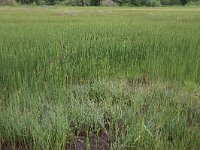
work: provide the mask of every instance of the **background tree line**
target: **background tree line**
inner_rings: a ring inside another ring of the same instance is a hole
[[[58,5],[75,6],[98,6],[102,5],[107,6],[168,6],[179,5],[183,5],[183,6],[187,4],[192,5],[200,5],[200,0],[0,0],[0,4],[9,4],[13,2],[14,1],[21,4],[27,4],[46,5]]]

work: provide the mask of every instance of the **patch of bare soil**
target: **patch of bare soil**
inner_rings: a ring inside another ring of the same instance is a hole
[[[110,143],[108,133],[105,131],[98,134],[95,134],[87,135],[86,132],[82,132],[78,134],[74,140],[74,142],[70,143],[69,142],[66,146],[66,150],[84,150],[88,149],[95,150],[108,150],[109,148]]]

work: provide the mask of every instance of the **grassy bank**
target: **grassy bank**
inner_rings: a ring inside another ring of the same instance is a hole
[[[0,118],[0,149],[10,148],[33,149],[77,149],[81,147],[85,149],[96,149],[100,147],[106,149],[198,149],[200,145],[200,59],[200,29],[200,10],[196,8],[95,8],[36,7],[0,7]]]

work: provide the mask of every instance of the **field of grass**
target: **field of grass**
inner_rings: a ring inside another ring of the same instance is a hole
[[[138,149],[164,149],[197,150],[200,146],[200,14],[200,8],[194,8],[108,8],[44,7],[5,7],[0,7],[0,149],[60,150],[67,149],[111,149],[115,150]]]

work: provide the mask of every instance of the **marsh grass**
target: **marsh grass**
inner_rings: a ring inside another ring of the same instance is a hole
[[[74,8],[50,7],[46,8],[40,7],[0,7],[0,109],[0,148],[43,149],[68,149],[77,146],[75,142],[84,137],[85,148],[95,148],[91,141],[91,137],[108,139],[106,149],[198,149],[200,145],[200,121],[200,88],[199,84],[200,68],[200,29],[199,8],[156,8],[152,9],[148,8],[133,9],[127,8]]]

